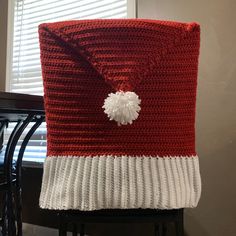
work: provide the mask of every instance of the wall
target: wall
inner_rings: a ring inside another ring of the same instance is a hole
[[[8,1],[6,0],[0,0],[0,91],[5,91],[5,87],[6,69],[6,53],[7,45],[6,47],[7,41],[7,15],[8,9],[7,11]]]
[[[196,21],[200,23],[201,27],[201,50],[199,70],[197,109],[197,148],[200,160],[203,187],[202,196],[198,208],[186,211],[186,235],[197,236],[220,236],[224,235],[231,236],[236,236],[236,173],[235,169],[236,165],[236,49],[235,45],[236,39],[236,17],[235,13],[236,5],[236,0],[147,0],[139,0],[139,9],[138,14],[139,18],[145,18],[164,19],[180,21]]]

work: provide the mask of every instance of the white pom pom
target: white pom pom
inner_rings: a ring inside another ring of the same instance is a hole
[[[139,114],[138,113],[141,109],[139,105],[140,105],[141,101],[136,93],[132,92],[126,92],[121,91],[114,93],[110,93],[106,99],[104,100],[104,104],[102,108],[104,108],[104,111],[110,119],[111,120],[115,120],[118,124],[119,125],[123,125],[132,124],[133,120],[137,119]]]

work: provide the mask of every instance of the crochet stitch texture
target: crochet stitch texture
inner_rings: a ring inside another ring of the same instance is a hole
[[[187,207],[195,207],[199,201],[201,190],[201,184],[197,154],[195,148],[195,117],[196,95],[200,33],[199,25],[195,23],[185,23],[151,20],[127,20],[84,20],[41,24],[39,30],[42,69],[44,84],[44,93],[47,128],[47,156],[44,166],[44,173],[40,201],[41,208],[58,209],[69,209],[92,210],[108,208],[150,208],[169,209]],[[118,91],[134,91],[141,100],[141,108],[138,119],[130,125],[120,126],[114,121],[110,121],[102,109],[104,102],[109,93]]]

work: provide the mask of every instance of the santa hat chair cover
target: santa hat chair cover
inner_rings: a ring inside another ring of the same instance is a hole
[[[44,93],[47,127],[47,157],[45,161],[40,201],[40,207],[50,209],[67,209],[92,210],[111,208],[147,208],[170,209],[196,206],[200,198],[201,186],[198,157],[195,150],[195,111],[200,29],[196,23],[182,23],[148,20],[83,20],[43,24],[39,28],[42,70],[44,83]]]

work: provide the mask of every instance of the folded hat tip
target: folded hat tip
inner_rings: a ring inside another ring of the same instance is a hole
[[[200,31],[200,25],[199,24],[195,22],[192,22],[188,24],[187,29],[189,32]]]

